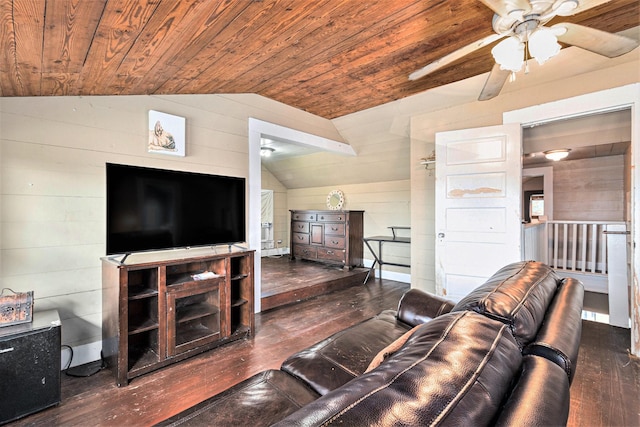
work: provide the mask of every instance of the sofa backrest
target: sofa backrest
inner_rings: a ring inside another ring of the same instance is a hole
[[[350,425],[489,425],[495,418],[505,395],[509,392],[512,379],[517,376],[522,362],[521,352],[507,325],[471,311],[463,311],[441,315],[417,328],[403,346],[375,369],[354,379],[338,389],[332,391],[297,411],[277,424],[281,426],[301,426],[337,424]]]
[[[533,261],[524,261],[510,264],[504,267],[497,272],[482,285],[472,291],[452,308],[452,312],[471,310],[508,325],[520,347],[523,348],[534,340],[556,292],[560,278],[552,269],[544,264]]]

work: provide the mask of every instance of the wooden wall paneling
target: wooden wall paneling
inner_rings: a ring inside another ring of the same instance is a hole
[[[104,15],[99,23],[95,34],[100,35],[91,41],[91,47],[85,60],[86,64],[80,74],[81,94],[87,95],[104,93],[104,87],[108,85],[122,62],[158,6],[156,2],[140,2],[136,0],[120,0],[109,6],[118,12]]]
[[[567,161],[554,163],[554,218],[558,220],[593,220],[620,221],[624,220],[624,155]]]
[[[211,65],[204,71],[209,78],[205,81],[194,82],[184,89],[207,93],[213,90],[224,93],[235,92],[239,84],[246,87],[248,92],[261,93],[251,88],[254,84],[265,83],[266,79],[256,79],[254,74],[245,71],[265,69],[278,73],[287,73],[294,67],[293,62],[308,64],[308,57],[320,55],[323,49],[334,44],[331,38],[340,33],[331,30],[340,26],[338,14],[347,4],[351,14],[363,13],[375,7],[371,2],[364,5],[342,0],[324,3],[316,3],[302,7],[296,2],[271,3],[269,11],[263,7],[249,31],[240,19],[237,26],[235,22],[229,27],[235,32],[233,48],[221,50]],[[230,80],[224,68],[218,64],[234,65],[240,72],[236,79]],[[316,43],[313,53],[304,51],[309,41]],[[278,17],[276,23],[272,20],[274,16]],[[315,36],[319,31],[324,36]],[[309,16],[309,10],[313,10],[313,15]],[[357,31],[351,27],[349,31]]]
[[[492,11],[481,3],[469,0],[452,3],[411,0],[396,2],[378,0],[361,4],[343,0],[331,2],[276,0],[259,2],[147,1],[127,0],[59,1],[48,4],[39,0],[2,2],[3,34],[2,76],[0,90],[3,96],[155,94],[184,93],[256,93],[329,119],[351,114],[436,87],[486,73],[492,64],[488,46],[434,73],[427,79],[411,82],[407,78],[409,73],[457,49],[490,34]],[[614,32],[638,27],[638,2],[633,0],[620,0],[601,5],[563,20]]]
[[[19,2],[4,2],[0,11],[3,17],[2,32],[4,45],[2,46],[3,56],[2,77],[0,81],[3,96],[23,96],[40,94],[40,71],[43,48],[43,36],[45,3],[38,0],[31,0]]]
[[[284,93],[295,88],[294,81],[307,81],[311,78],[319,78],[324,83],[332,80],[339,73],[344,73],[343,65],[353,58],[348,58],[349,53],[354,57],[361,54],[359,46],[367,46],[366,50],[380,52],[379,43],[390,43],[390,38],[379,36],[387,28],[400,23],[407,25],[407,17],[416,18],[424,7],[418,2],[407,3],[397,2],[392,4],[385,1],[376,1],[363,4],[343,3],[339,9],[326,16],[319,11],[313,15],[323,17],[317,20],[320,25],[309,26],[305,21],[296,32],[303,33],[304,37],[298,37],[292,49],[296,53],[292,55],[289,49],[275,51],[265,57],[261,67],[275,67],[274,71],[283,76],[282,83],[277,85],[277,89],[267,81],[255,80],[247,83],[251,91],[277,96],[275,92]],[[314,57],[318,63],[311,67],[308,61],[308,57]],[[346,29],[352,36],[347,38],[337,29]],[[369,24],[376,21],[375,26]]]
[[[41,95],[68,95],[77,84],[89,49],[93,41],[91,37],[94,33],[106,4],[106,0],[98,0],[90,2],[59,1],[46,4],[46,16],[44,16],[44,35],[43,42]]]
[[[134,94],[145,93],[149,90],[153,91],[158,85],[171,77],[173,71],[168,63],[169,59],[176,55],[207,27],[206,23],[219,12],[221,7],[220,3],[214,5],[210,2],[161,2],[142,30],[136,42],[118,66],[115,76],[107,86],[112,93],[121,94]],[[166,77],[158,80],[158,72],[162,73]]]
[[[259,21],[259,16],[266,12],[263,8],[263,4],[236,2],[231,2],[204,24],[206,29],[195,37],[192,43],[187,43],[166,62],[171,65],[174,72],[170,79],[168,79],[155,90],[159,93],[190,93],[182,89],[199,77],[206,68],[213,62],[215,63],[225,50],[234,51],[234,46],[237,42],[239,37],[244,36],[250,37],[253,31],[252,26]],[[231,21],[235,25],[228,25]]]

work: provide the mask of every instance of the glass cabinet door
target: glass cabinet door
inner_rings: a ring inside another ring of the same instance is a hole
[[[168,287],[167,292],[167,350],[168,356],[173,356],[221,338],[220,305],[220,280],[206,280],[202,281],[186,283]]]

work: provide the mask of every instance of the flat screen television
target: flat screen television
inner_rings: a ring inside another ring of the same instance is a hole
[[[246,242],[245,209],[245,178],[222,176],[106,163],[107,201],[107,236],[106,249],[107,255],[122,254],[153,250]]]

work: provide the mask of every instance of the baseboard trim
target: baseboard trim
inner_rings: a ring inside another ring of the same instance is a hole
[[[72,346],[73,354],[73,358],[69,367],[73,367],[97,361],[101,359],[102,341],[94,342],[77,346]],[[70,359],[71,353],[67,347],[62,347],[61,352],[61,370],[67,369]]]
[[[387,271],[383,269],[382,272],[382,278],[385,279],[392,280],[404,283],[411,283],[411,275],[407,273],[404,273],[392,271]],[[363,263],[366,268],[371,268],[373,261],[365,259]],[[380,278],[379,270],[377,267],[374,271],[374,278]]]

